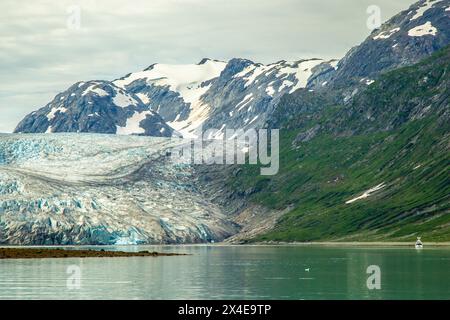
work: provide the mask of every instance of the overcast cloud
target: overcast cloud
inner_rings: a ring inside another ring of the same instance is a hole
[[[103,0],[30,0],[26,1],[2,0],[0,4],[0,132],[11,132],[19,121],[28,113],[45,105],[59,92],[64,90],[76,81],[96,79],[112,80],[131,72],[140,70],[155,62],[166,63],[197,63],[204,57],[225,60],[235,57],[241,57],[264,63],[313,57],[328,58],[341,58],[348,49],[362,41],[370,32],[366,25],[368,6],[374,4],[380,6],[383,20],[408,7],[415,0],[180,0],[135,0],[131,1]],[[81,29],[75,30],[67,27],[67,22],[70,17],[69,8],[77,4],[81,10]]]

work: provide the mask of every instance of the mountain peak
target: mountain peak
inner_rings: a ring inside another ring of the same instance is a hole
[[[201,65],[205,64],[210,61],[212,61],[212,59],[208,58],[204,58],[198,63],[197,64],[197,65]]]
[[[393,17],[383,24],[380,28],[376,29],[358,46],[352,48],[340,62],[338,70],[332,82],[341,86],[347,86],[349,81],[358,82],[363,79],[375,79],[383,72],[400,67],[414,64],[450,43],[449,1],[439,0],[421,0]]]
[[[73,132],[133,135],[144,135],[169,137],[176,134],[172,128],[168,126],[160,116],[146,106],[138,96],[123,89],[108,81],[95,80],[95,81],[78,82],[65,91],[59,94],[46,106],[28,115],[21,121],[15,130],[16,133],[50,133]]]
[[[203,65],[208,63],[209,62],[215,62],[222,63],[226,63],[226,62],[221,60],[208,58],[204,58],[198,63],[196,64],[199,65]]]
[[[150,65],[150,66],[143,70],[144,71],[149,71],[154,69],[154,67],[158,65],[158,63],[154,63]]]

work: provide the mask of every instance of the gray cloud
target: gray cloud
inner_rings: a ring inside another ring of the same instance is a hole
[[[348,49],[362,41],[370,32],[366,26],[366,8],[373,3],[380,6],[384,20],[412,4],[414,0],[321,0],[154,0],[150,1],[138,0],[130,1],[108,0],[40,0],[30,1],[2,0],[0,4],[0,106],[1,110],[0,132],[11,132],[23,116],[49,102],[55,94],[65,89],[76,81],[94,79],[114,79],[130,72],[140,70],[155,62],[166,63],[194,63],[205,57],[226,60],[235,57],[241,57],[265,63],[281,60],[296,60],[310,57],[341,58]],[[81,9],[81,30],[71,30],[67,28],[68,8],[77,4]]]

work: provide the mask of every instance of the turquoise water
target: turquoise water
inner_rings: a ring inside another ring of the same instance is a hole
[[[113,258],[93,258],[0,260],[0,299],[450,299],[450,248],[426,248],[419,250],[412,248],[382,248],[303,246],[129,246],[125,247],[101,247],[106,249],[127,250],[149,250],[153,251],[189,253],[189,256]],[[369,290],[367,286],[367,268],[372,265],[380,266],[380,289]],[[73,265],[81,273],[76,282],[68,282],[67,269]]]

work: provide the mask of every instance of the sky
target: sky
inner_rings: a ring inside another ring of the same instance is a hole
[[[28,0],[0,0],[0,132],[12,132],[18,123],[25,115],[46,105],[58,93],[65,90],[73,83],[84,80],[112,80],[145,68],[154,63],[197,63],[204,57],[226,61],[235,57],[246,58],[256,62],[269,63],[281,60],[297,60],[305,58],[341,58],[352,47],[363,41],[371,32],[366,23],[369,16],[366,9],[371,5],[379,5],[382,21],[409,7],[415,0],[185,0]]]

